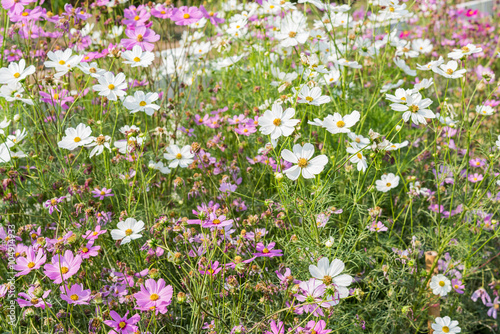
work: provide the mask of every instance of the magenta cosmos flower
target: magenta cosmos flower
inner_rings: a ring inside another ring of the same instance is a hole
[[[144,311],[151,311],[155,310],[157,315],[159,311],[160,313],[165,314],[167,311],[167,306],[170,305],[173,292],[173,289],[171,285],[166,286],[164,279],[159,279],[157,283],[154,279],[148,279],[145,284],[140,286],[141,291],[134,294],[138,305],[136,309]]]
[[[114,194],[112,194],[112,189],[108,189],[105,187],[101,188],[103,189],[95,188],[92,192],[94,198],[99,198],[99,200],[103,200],[106,197],[114,196]]]
[[[210,263],[206,266],[201,266],[200,273],[202,274],[214,276],[221,271],[222,267],[219,267],[219,261],[214,261],[216,262]]]
[[[154,48],[154,44],[151,43],[157,42],[160,38],[160,35],[156,34],[153,30],[149,29],[144,26],[140,26],[142,27],[137,27],[133,30],[128,29],[124,32],[130,39],[122,39],[121,44],[128,50],[132,50],[135,45],[139,45],[143,51],[152,51]]]
[[[329,329],[325,329],[326,325],[326,323],[323,319],[317,322],[313,320],[312,320],[307,323],[307,324],[305,328],[300,327],[296,330],[299,332],[321,334],[327,334],[333,331]]]
[[[162,4],[157,4],[156,6],[151,9],[151,15],[157,18],[165,19],[170,18],[173,12],[173,9],[169,8]]]
[[[468,180],[472,183],[476,183],[482,181],[483,179],[483,175],[481,174],[476,173],[472,174],[468,176]]]
[[[269,257],[282,256],[282,250],[276,249],[274,249],[275,245],[275,241],[270,243],[266,246],[261,242],[259,242],[256,247],[257,253],[253,253],[254,256],[259,257]]]
[[[44,269],[44,273],[56,284],[60,284],[64,280],[66,280],[76,274],[80,268],[82,260],[81,255],[74,256],[71,250],[66,250],[63,256],[59,254],[52,257],[51,264],[45,264]]]
[[[170,19],[175,22],[176,25],[189,25],[197,22],[203,17],[203,13],[196,7],[191,7],[183,6],[173,11],[172,16],[171,15]]]
[[[213,227],[218,228],[222,228],[227,226],[232,225],[233,221],[232,219],[227,220],[225,215],[218,216],[213,213],[211,213],[209,217],[209,221],[205,222],[202,223],[202,227],[207,228],[211,228]]]
[[[16,260],[16,264],[13,269],[20,272],[14,276],[22,276],[26,275],[32,271],[40,268],[46,261],[46,256],[44,253],[43,249],[38,249],[36,254],[32,246],[30,246],[26,251],[26,257],[18,257]]]
[[[99,246],[93,246],[94,242],[95,241],[91,240],[84,245],[82,245],[78,252],[78,253],[82,258],[83,259],[88,259],[88,258],[97,256],[99,251],[101,247]]]
[[[7,10],[11,10],[9,11],[14,14],[19,14],[23,12],[24,8],[24,6],[28,5],[33,1],[31,0],[2,0],[1,3],[2,7]]]
[[[60,287],[61,295],[60,294],[61,299],[65,300],[68,304],[83,305],[88,305],[90,299],[91,293],[91,289],[86,289],[88,290],[83,289],[83,284],[74,284],[70,286],[68,285]]]
[[[378,221],[379,222],[373,221],[367,228],[372,232],[383,232],[388,230],[388,229],[382,222]]]
[[[121,23],[129,27],[132,26],[136,27],[140,26],[144,26],[150,17],[151,15],[148,11],[146,7],[142,5],[141,5],[136,8],[135,6],[130,6],[129,8],[125,9],[124,10],[124,18]]]
[[[23,298],[19,298],[15,301],[17,301],[20,307],[33,307],[45,309],[45,307],[51,307],[53,306],[49,303],[44,302],[44,301],[47,297],[51,291],[51,290],[44,291],[41,297],[37,297],[38,293],[36,296],[35,293],[35,287],[31,286],[26,293],[19,293],[18,296]]]
[[[217,26],[220,23],[224,23],[225,21],[225,19],[217,17],[218,13],[212,11],[208,12],[202,4],[200,7],[200,11],[202,12],[204,17],[207,19],[209,19],[212,24]]]
[[[271,320],[270,325],[270,327],[271,331],[264,331],[264,334],[285,334],[285,326],[283,322],[279,320],[277,324],[274,320]]]
[[[107,333],[134,333],[138,331],[138,327],[134,325],[140,321],[140,314],[135,314],[127,320],[128,310],[122,318],[116,311],[110,311],[110,317],[114,320],[108,320],[104,321],[105,324],[114,329]]]

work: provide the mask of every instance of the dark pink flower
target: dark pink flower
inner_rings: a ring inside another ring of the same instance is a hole
[[[274,249],[275,245],[275,241],[270,243],[266,246],[261,242],[259,242],[256,247],[257,253],[253,253],[254,256],[259,257],[268,257],[283,256],[282,251],[283,250],[280,250]]]
[[[114,320],[108,320],[104,321],[105,324],[114,329],[107,333],[126,333],[124,334],[130,333],[134,333],[138,331],[138,327],[134,325],[140,321],[140,315],[136,314],[133,316],[127,319],[127,316],[129,312],[128,310],[122,318],[116,311],[110,311],[110,317]]]
[[[18,298],[17,301],[20,307],[33,307],[45,309],[45,307],[52,307],[52,305],[51,304],[44,301],[47,297],[51,291],[51,290],[44,291],[41,297],[36,297],[41,295],[35,293],[35,287],[31,286],[26,293],[19,293],[18,296],[23,298]]]

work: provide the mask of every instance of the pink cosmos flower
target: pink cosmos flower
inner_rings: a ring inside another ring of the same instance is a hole
[[[480,158],[470,159],[469,163],[471,167],[482,167],[486,164],[486,160]]]
[[[482,181],[483,179],[483,175],[481,174],[476,173],[472,174],[468,176],[468,180],[472,183],[476,183]]]
[[[491,302],[486,304],[485,305],[490,308],[487,313],[487,315],[495,319],[497,318],[497,313],[500,308],[500,300],[498,296],[497,296],[491,304]]]
[[[29,22],[39,21],[43,14],[42,8],[43,7],[39,6],[32,9],[25,9],[21,12],[16,14],[16,13],[9,12],[8,14],[12,22],[20,22],[20,21],[26,24]]]
[[[83,305],[88,305],[91,295],[91,289],[83,290],[83,284],[74,284],[70,286],[66,285],[60,287],[61,295],[60,294],[61,299],[65,300],[68,304]]]
[[[114,194],[112,194],[112,189],[108,189],[105,187],[101,188],[103,189],[95,188],[92,192],[94,198],[99,198],[99,200],[103,200],[106,197],[114,196]]]
[[[301,294],[296,294],[294,295],[297,299],[299,301],[306,304],[298,307],[296,311],[301,312],[311,313],[315,316],[325,316],[321,308],[328,308],[332,305],[324,300],[325,290],[326,292],[326,285],[319,281],[312,278],[308,280],[310,281],[301,282],[299,286],[301,290]]]
[[[131,317],[127,319],[127,316],[129,312],[128,310],[122,318],[118,313],[114,311],[110,311],[110,317],[114,320],[107,320],[103,322],[114,330],[109,331],[108,334],[117,334],[115,333],[123,334],[134,333],[138,331],[138,327],[134,325],[140,321],[140,315],[136,314]]]
[[[200,266],[201,269],[199,270],[201,274],[213,276],[217,275],[220,271],[221,271],[222,267],[219,267],[219,262],[217,261],[213,262],[211,262],[206,266]]]
[[[26,251],[26,257],[18,257],[16,260],[16,264],[14,267],[14,269],[20,272],[15,275],[17,277],[26,275],[32,271],[40,268],[46,261],[46,256],[43,249],[38,249],[36,254],[32,246],[30,246]]]
[[[159,279],[157,283],[154,279],[148,279],[145,284],[140,286],[141,291],[134,294],[138,305],[136,309],[144,311],[156,311],[156,314],[160,313],[165,314],[167,311],[167,306],[170,305],[173,292],[173,289],[171,285],[166,286],[164,279]]]
[[[225,19],[217,17],[218,13],[216,13],[212,11],[208,12],[202,4],[200,7],[200,10],[205,18],[210,20],[211,23],[216,26],[220,23],[224,23],[225,21]]]
[[[54,210],[60,211],[57,205],[59,204],[57,203],[63,202],[61,201],[65,198],[64,196],[59,198],[54,198],[45,202],[44,202],[43,206],[47,209],[49,210],[49,214],[52,214]]]
[[[205,228],[222,228],[226,226],[232,225],[233,221],[232,219],[227,220],[225,215],[218,216],[213,213],[211,213],[209,217],[209,221],[202,223],[202,227]]]
[[[300,327],[297,330],[300,334],[301,332],[306,333],[325,334],[329,334],[332,330],[328,329],[325,329],[326,325],[326,323],[323,319],[317,322],[313,320],[310,320],[304,328]]]
[[[266,246],[261,242],[259,242],[256,247],[257,253],[253,253],[254,256],[259,257],[268,257],[283,256],[282,251],[283,250],[273,249],[275,246],[275,242],[271,242]]]
[[[122,39],[121,44],[128,50],[132,50],[135,45],[139,45],[143,51],[152,51],[154,48],[154,44],[151,43],[157,42],[160,38],[160,35],[156,34],[153,30],[149,29],[144,26],[140,26],[142,27],[137,27],[133,30],[128,29],[124,32],[130,39]]]
[[[247,136],[249,136],[257,131],[257,128],[252,125],[248,125],[248,123],[246,124],[240,124],[234,131],[239,134]]]
[[[270,327],[271,331],[264,331],[264,334],[284,334],[285,332],[285,326],[283,322],[279,320],[277,324],[274,320],[271,320],[270,325]]]
[[[79,253],[83,260],[84,259],[88,259],[88,258],[97,256],[99,251],[101,247],[99,246],[93,246],[94,242],[93,240],[89,240],[86,245],[84,245],[80,248],[78,253]]]
[[[464,292],[465,287],[462,282],[461,280],[455,278],[451,280],[451,284],[454,291],[460,294],[463,294]]]
[[[189,25],[197,22],[203,17],[203,13],[196,7],[192,7],[182,6],[181,8],[175,9],[170,18],[171,20],[175,22],[176,25]]]
[[[35,287],[31,286],[26,293],[19,293],[18,296],[24,298],[24,299],[19,298],[16,300],[18,303],[20,307],[33,307],[45,309],[45,307],[51,307],[53,306],[49,303],[43,301],[47,298],[47,297],[51,291],[51,290],[44,291],[41,297],[37,297],[35,294]]]
[[[151,15],[145,6],[141,5],[136,8],[133,4],[130,8],[124,9],[124,18],[121,23],[129,27],[133,27],[144,26],[150,17]]]
[[[97,225],[95,229],[95,231],[87,230],[83,236],[82,236],[84,239],[91,240],[93,241],[97,239],[99,235],[103,234],[107,232],[107,230],[102,230],[101,226],[99,225]]]
[[[372,232],[383,232],[388,230],[388,229],[382,222],[378,221],[378,222],[375,221],[366,227]]]
[[[484,304],[491,303],[491,299],[490,297],[484,288],[481,287],[475,291],[474,292],[471,297],[471,298],[475,303],[480,297],[483,303]]]
[[[8,10],[12,13],[15,14],[19,14],[23,12],[24,8],[24,6],[28,5],[33,1],[31,0],[2,0],[1,3],[2,7],[6,10]]]
[[[51,264],[45,264],[44,268],[44,272],[55,284],[59,284],[76,274],[80,268],[81,263],[82,259],[80,255],[74,256],[71,250],[66,250],[63,257],[59,253],[52,257]]]
[[[151,15],[157,18],[164,19],[170,18],[173,12],[173,10],[174,9],[165,7],[165,5],[161,4],[157,4],[156,6],[151,9]]]
[[[40,91],[41,100],[42,101],[52,106],[61,106],[61,108],[65,110],[69,109],[70,105],[74,100],[74,97],[69,95],[69,91],[65,89],[55,90],[57,89],[52,88],[47,92]]]

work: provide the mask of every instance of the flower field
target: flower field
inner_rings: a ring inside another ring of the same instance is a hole
[[[500,116],[500,11],[493,0],[492,11],[482,12],[444,0],[366,0],[331,3],[327,0],[227,0],[146,2],[127,0],[103,0],[66,3],[25,0],[1,0],[0,103],[0,333],[223,333],[287,334],[370,333],[499,333],[500,305]]]

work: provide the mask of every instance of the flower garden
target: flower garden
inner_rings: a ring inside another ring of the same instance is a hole
[[[326,0],[228,0],[147,2],[126,0],[105,0],[64,3],[27,0],[1,0],[0,67],[0,333],[245,333],[270,334],[387,333],[498,333],[500,305],[500,114],[500,9],[491,1],[492,10],[480,11],[449,0],[387,0],[331,2]]]

